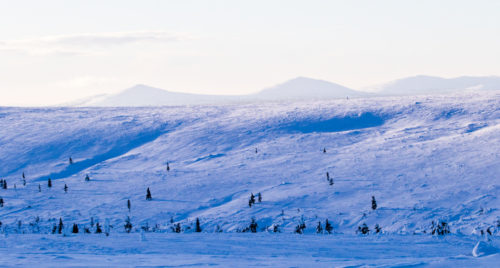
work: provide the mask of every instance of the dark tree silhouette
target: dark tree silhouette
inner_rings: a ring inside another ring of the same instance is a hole
[[[327,234],[331,234],[332,230],[333,232],[333,228],[332,226],[328,220],[329,219],[326,219],[325,224],[325,230],[329,233]]]
[[[202,230],[200,224],[199,218],[196,218],[196,223],[195,232],[201,232]]]
[[[3,189],[7,189],[8,188],[7,185],[7,181],[5,180],[3,180],[2,187]]]
[[[327,181],[328,180],[330,179],[329,172],[326,172]]]
[[[147,191],[146,200],[150,201],[151,199],[152,201],[152,196],[149,188],[148,186]]]
[[[57,229],[59,234],[61,234],[64,227],[63,223],[62,218],[60,218],[59,225],[58,224],[58,229]]]
[[[323,151],[323,153],[326,153],[326,148],[324,148]]]
[[[257,196],[258,202],[261,203],[262,201],[262,196],[260,192],[259,192]]]
[[[0,197],[0,207],[3,207],[4,206],[4,202],[3,198]]]
[[[73,224],[72,231],[72,233],[78,233],[79,231],[78,225],[77,224]]]
[[[303,234],[303,230],[305,230],[306,226],[304,221],[302,220],[299,225],[297,225],[295,229],[295,233],[299,234]]]
[[[41,192],[41,185],[39,183],[38,188],[39,192]]]
[[[64,190],[66,194],[68,190],[68,187],[65,183]]]
[[[166,167],[167,172],[170,171],[170,167],[168,161],[167,164],[167,169]]]
[[[383,230],[382,229],[377,223],[374,228],[375,229],[375,233],[379,233]]]
[[[251,222],[249,227],[251,232],[254,233],[258,232],[257,231],[258,224],[257,223],[255,219],[256,218],[252,218]]]
[[[73,161],[71,157],[69,157],[69,163],[70,165],[73,164]]]
[[[85,181],[90,181],[90,178],[88,174],[86,174]]]
[[[273,232],[276,233],[280,233],[281,232],[279,228],[279,225],[278,224],[274,224],[273,227]]]
[[[130,218],[131,217],[127,217],[126,222],[124,226],[126,232],[129,233],[130,233],[132,229],[132,226]]]
[[[178,223],[174,225],[174,232],[176,233],[180,233],[182,230],[181,225],[182,224]]]
[[[47,184],[50,189],[52,186],[52,182],[50,178],[48,178],[48,184]]]
[[[363,234],[368,234],[370,231],[368,227],[364,222],[362,225],[358,227],[358,232],[359,232]]]
[[[319,234],[323,233],[323,228],[320,221],[318,221],[318,224],[316,228],[316,232]]]
[[[251,207],[254,203],[255,205],[255,197],[252,192],[249,200],[249,207]]]
[[[371,204],[372,210],[376,210],[377,208],[377,203],[374,196],[372,196],[372,206]]]
[[[442,236],[450,233],[449,224],[448,226],[447,222],[443,221],[438,222],[437,225],[436,225],[433,220],[432,225],[432,232],[433,236],[435,234]]]
[[[96,229],[95,233],[102,233],[102,230],[100,225],[98,221],[96,224]]]
[[[127,207],[130,213],[131,207],[131,202],[129,198],[127,201]]]

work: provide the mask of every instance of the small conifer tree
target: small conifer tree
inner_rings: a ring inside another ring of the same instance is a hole
[[[195,232],[201,232],[202,230],[200,224],[199,218],[196,218],[196,223]]]
[[[3,198],[0,197],[0,207],[3,207],[4,206],[4,202]]]
[[[328,220],[329,219],[326,219],[325,224],[325,230],[329,233],[327,234],[331,234],[332,230],[333,232],[333,228],[332,226]]]
[[[127,217],[126,222],[124,226],[126,232],[129,233],[130,233],[132,229],[132,226],[130,218],[131,217]]]
[[[166,168],[167,172],[170,171],[170,167],[168,161],[167,163],[167,167]]]
[[[131,207],[131,202],[129,198],[127,201],[127,207],[130,213]]]
[[[255,205],[255,197],[252,192],[249,200],[249,207],[251,207],[254,203]]]
[[[372,206],[371,204],[372,210],[376,210],[377,208],[377,203],[374,196],[372,196]]]
[[[73,224],[72,233],[78,233],[79,231],[78,225],[77,224]]]
[[[316,233],[320,234],[323,233],[323,228],[320,221],[318,221],[318,224],[316,228]]]
[[[61,234],[64,227],[63,222],[61,217],[58,225],[58,229],[57,229],[59,234]]]
[[[71,157],[69,157],[69,163],[70,165],[73,164],[73,161]]]
[[[257,231],[258,224],[257,223],[255,219],[256,218],[252,218],[251,223],[249,227],[251,232],[254,233],[258,232]]]
[[[68,189],[68,187],[65,183],[64,190],[64,192],[67,193]]]
[[[50,178],[48,178],[48,184],[47,184],[50,189],[52,186],[52,182]]]
[[[102,233],[102,230],[100,225],[98,221],[96,224],[96,229],[95,233],[98,234],[98,233]]]
[[[263,202],[262,201],[262,196],[260,192],[259,192],[257,196],[259,197],[257,198],[259,203]]]
[[[150,201],[151,199],[152,201],[152,196],[149,188],[148,186],[147,191],[146,200]]]
[[[90,181],[90,178],[88,174],[86,174],[85,181]]]
[[[362,225],[358,227],[358,232],[359,232],[363,234],[368,234],[370,231],[368,227],[364,222]]]
[[[181,225],[182,224],[178,223],[174,225],[174,232],[176,233],[180,233],[182,230]]]

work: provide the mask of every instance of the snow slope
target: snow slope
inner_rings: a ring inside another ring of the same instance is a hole
[[[0,239],[0,266],[45,267],[96,267],[255,267],[497,267],[500,260],[500,254],[489,254],[476,259],[471,253],[475,241],[469,237],[448,236],[444,239],[428,236],[372,236],[362,237],[351,235],[310,235],[278,234],[168,234],[148,233],[143,236],[136,234],[113,234],[108,237],[94,234],[80,234],[63,236],[57,235],[23,235],[20,243],[21,235],[11,235]]]
[[[371,230],[378,223],[385,233],[409,234],[429,232],[432,221],[442,220],[448,222],[452,233],[471,235],[490,227],[498,233],[500,181],[500,91],[448,96],[392,97],[380,98],[211,106],[128,108],[0,108],[0,177],[7,180],[9,189],[0,191],[5,204],[0,211],[3,232],[48,232],[61,216],[67,227],[74,223],[90,228],[91,217],[96,221],[113,225],[112,233],[122,232],[125,218],[130,216],[135,232],[147,225],[161,232],[171,232],[172,222],[180,223],[186,232],[191,232],[196,217],[200,218],[204,232],[213,232],[218,228],[225,232],[234,232],[245,228],[255,217],[260,231],[277,223],[283,233],[291,233],[302,219],[306,224],[306,233],[314,233],[317,222],[328,218],[337,233],[353,235],[361,224],[366,223]],[[247,203],[250,193],[262,193],[263,201],[250,208]],[[371,210],[371,196],[377,199],[378,210]],[[149,186],[154,200],[145,201],[146,190]],[[332,187],[326,179],[326,171],[335,180]],[[28,183],[23,187],[21,175],[24,171]],[[49,176],[54,184],[52,188],[46,187]],[[131,199],[132,208],[129,214],[126,204]],[[83,180],[87,173],[91,178],[88,183]],[[67,164],[70,155],[75,164]],[[69,188],[67,194],[63,190],[65,183]],[[167,172],[167,161],[171,169]]]

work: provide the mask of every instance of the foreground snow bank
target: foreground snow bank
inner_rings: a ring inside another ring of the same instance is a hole
[[[312,235],[277,234],[233,234],[223,233],[179,234],[135,233],[133,234],[91,235],[82,234],[65,236],[57,235],[12,235],[0,238],[0,266],[13,266],[18,265],[35,267],[81,266],[166,266],[170,267],[189,266],[205,267],[219,265],[225,267],[337,267],[360,266],[426,266],[471,267],[475,266],[486,267],[494,267],[500,260],[500,255],[492,255],[485,258],[474,258],[470,253],[475,237],[449,235],[445,238],[416,235],[399,236],[395,235],[371,236],[337,235],[324,236]]]
[[[472,253],[474,257],[479,257],[494,254],[498,253],[499,251],[498,249],[489,243],[483,241],[479,241],[475,246],[473,249]]]

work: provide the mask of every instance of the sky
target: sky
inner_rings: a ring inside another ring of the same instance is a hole
[[[404,77],[418,75],[453,77],[464,75],[500,75],[500,1],[422,0],[357,0],[331,1],[259,0],[247,1],[189,0],[169,1],[87,0],[83,1],[49,0],[0,0],[0,105],[24,105],[33,106],[58,104],[99,94],[115,93],[138,84],[144,84],[173,91],[208,94],[243,94],[252,93],[299,76],[328,80],[351,88],[358,89]]]

